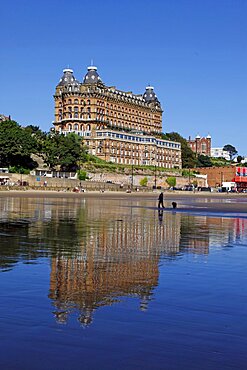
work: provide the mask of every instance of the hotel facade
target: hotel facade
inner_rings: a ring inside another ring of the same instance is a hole
[[[152,87],[148,86],[142,96],[120,90],[113,86],[106,86],[98,74],[96,67],[90,65],[82,83],[75,79],[72,69],[65,69],[56,89],[54,97],[55,101],[55,119],[53,123],[57,132],[66,135],[73,132],[83,138],[85,143],[88,147],[90,153],[106,161],[129,165],[149,165],[167,168],[181,168],[181,143],[161,139],[162,129],[162,110],[161,105]]]

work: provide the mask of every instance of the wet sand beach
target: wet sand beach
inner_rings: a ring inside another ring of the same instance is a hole
[[[177,212],[183,211],[184,212],[199,212],[230,213],[247,214],[247,194],[208,193],[176,192],[164,192],[164,196],[165,210],[170,211],[168,210],[172,209],[171,204],[173,201],[177,202]],[[36,198],[75,199],[84,199],[93,198],[103,200],[112,200],[125,199],[131,201],[146,200],[145,207],[152,208],[157,208],[159,191],[153,192],[132,192],[132,193],[108,191],[103,192],[96,191],[92,191],[77,193],[69,191],[29,190],[0,191],[0,199],[4,197],[25,198]]]
[[[246,278],[247,242],[247,196],[235,194],[164,192],[164,209],[157,210],[159,192],[90,192],[82,193],[26,190],[18,191],[0,191],[0,272],[1,295],[0,314],[1,320],[0,343],[1,367],[5,369],[28,369],[43,370],[87,368],[91,370],[106,369],[141,369],[149,370],[172,369],[209,370],[213,369],[246,370],[246,350],[247,341],[246,304],[247,289]],[[173,211],[171,201],[177,202],[178,208]]]

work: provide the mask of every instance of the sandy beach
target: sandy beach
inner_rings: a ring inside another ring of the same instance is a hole
[[[169,192],[164,192],[165,210],[170,210],[171,202],[176,201],[178,205],[177,211],[190,212],[201,212],[228,213],[247,214],[247,194],[208,193],[176,192]],[[66,191],[32,190],[10,190],[6,191],[0,191],[0,199],[5,197],[24,198],[48,198],[65,199],[63,198],[71,199],[86,198],[111,199],[115,200],[122,199],[137,201],[145,198],[148,202],[148,207],[152,208],[156,208],[159,191],[153,192],[135,192],[131,193],[121,192],[105,191],[104,193],[97,191],[93,191],[78,193]]]

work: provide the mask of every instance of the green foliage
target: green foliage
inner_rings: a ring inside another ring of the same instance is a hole
[[[237,163],[241,163],[241,161],[245,158],[239,155],[237,157]]]
[[[167,184],[171,187],[175,187],[176,185],[176,178],[174,177],[168,177],[166,180]]]
[[[8,166],[31,169],[37,167],[37,163],[31,159],[31,154],[37,153],[37,144],[35,138],[26,130],[19,125],[14,121],[5,121],[0,123],[0,158],[1,166],[10,167]]]
[[[43,146],[45,140],[47,136],[47,134],[41,130],[38,126],[29,125],[25,127],[25,131],[29,134],[35,139],[36,143],[36,153],[42,156]]]
[[[58,133],[49,133],[46,137],[43,143],[42,147],[43,157],[46,164],[51,168],[60,165],[62,170],[67,171],[73,171],[78,169],[80,163],[86,161],[87,157],[87,152],[86,148],[83,144],[82,139],[77,135],[73,133],[66,136],[62,135]]]
[[[140,186],[147,186],[148,180],[148,178],[147,177],[143,177],[145,178],[141,179],[139,183],[140,183]]]
[[[187,177],[191,176],[190,175],[190,171],[186,169],[183,169],[182,172],[182,176]]]
[[[197,158],[197,167],[212,167],[212,165],[211,158],[209,156],[205,155],[198,155]]]
[[[181,143],[181,147],[182,167],[184,168],[191,168],[195,167],[196,163],[196,156],[195,154],[188,145],[187,140],[177,133],[176,132],[172,132],[170,133],[162,134],[162,139],[168,139],[172,141],[180,142]]]
[[[10,166],[9,168],[9,172],[12,173],[26,174],[30,174],[30,170],[29,169],[18,166]]]
[[[229,152],[230,157],[231,161],[233,158],[238,152],[235,147],[230,144],[228,144],[224,146],[223,149],[224,150]]]
[[[231,163],[231,161],[227,161],[226,159],[222,158],[212,158],[214,157],[210,158],[211,162],[213,166],[218,167],[229,166]]]
[[[82,170],[78,170],[77,172],[77,176],[80,181],[86,181],[84,180],[88,179],[88,177],[86,171]]]

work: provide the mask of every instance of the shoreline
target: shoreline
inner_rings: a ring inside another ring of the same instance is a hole
[[[160,194],[161,190],[140,191],[133,191],[129,193],[125,191],[103,190],[105,191],[95,190],[87,190],[84,192],[76,192],[65,190],[60,190],[38,189],[12,189],[4,190],[0,189],[0,196],[8,194],[17,194],[21,195],[26,194],[35,194],[40,195],[42,194],[47,195],[82,196],[100,195],[105,196],[120,195],[124,195],[128,197],[140,197],[154,195],[152,196],[157,196],[157,194]],[[247,193],[230,193],[208,192],[202,192],[180,191],[170,191],[162,190],[165,197],[183,197],[216,198],[220,198],[218,199],[227,198],[231,199],[240,198],[247,198]]]
[[[165,206],[164,211],[169,211],[185,213],[198,213],[207,215],[208,213],[213,214],[220,213],[222,218],[225,214],[230,214],[235,217],[247,215],[247,194],[210,193],[206,192],[201,193],[168,191],[164,191],[164,200]],[[143,205],[126,204],[127,207],[139,207],[149,209],[158,210],[158,197],[159,191],[152,191],[127,193],[123,191],[107,191],[103,192],[97,191],[91,191],[78,193],[66,191],[55,191],[46,189],[44,190],[4,190],[0,191],[0,200],[7,197],[24,199],[27,198],[54,199],[61,200],[65,199],[72,200],[84,199],[93,200],[110,200],[123,202],[124,200],[137,202],[142,200],[150,203]],[[176,201],[178,205],[177,209],[172,210],[171,203],[172,201]]]

